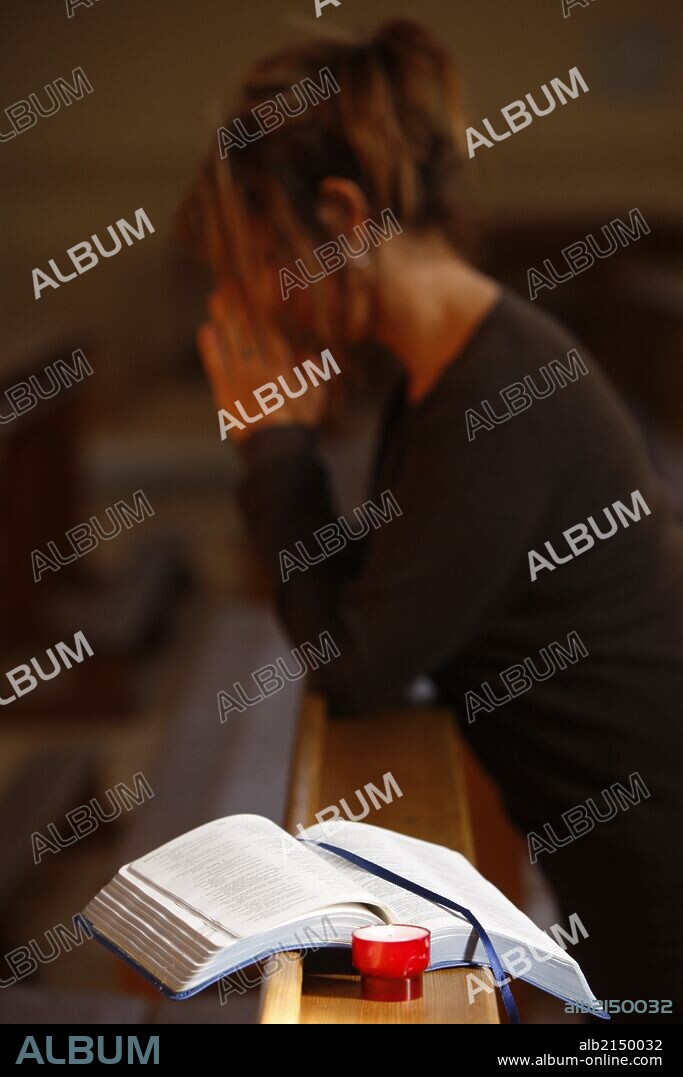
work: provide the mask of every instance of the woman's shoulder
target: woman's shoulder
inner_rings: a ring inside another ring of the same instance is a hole
[[[467,423],[488,430],[531,408],[536,401],[546,400],[558,390],[581,379],[597,365],[577,338],[557,320],[507,289],[502,289],[496,301],[462,350],[445,369],[435,387],[416,409],[415,417],[422,428],[426,424],[452,423],[458,411]]]
[[[566,476],[568,467],[600,459],[605,470],[634,465],[643,452],[642,438],[624,402],[584,343],[554,317],[505,288],[463,352],[452,363],[418,417],[421,436],[431,427],[431,439],[445,443],[455,452],[476,441],[479,455],[509,458],[510,467],[524,462],[528,467]]]
[[[567,356],[578,356],[569,360],[574,367],[581,359],[586,366],[593,366],[593,360],[584,344],[571,331],[552,315],[507,288],[502,288],[497,301],[461,356],[453,363],[454,382],[461,373],[468,382],[481,381],[495,390],[504,388],[509,382],[539,373],[542,367],[557,369],[559,364],[567,365]]]

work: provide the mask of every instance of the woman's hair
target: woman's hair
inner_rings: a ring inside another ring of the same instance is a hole
[[[209,154],[182,208],[183,233],[211,264],[216,275],[229,274],[248,291],[253,252],[249,234],[250,222],[262,220],[282,257],[281,266],[291,268],[298,257],[309,265],[313,250],[331,237],[315,214],[321,180],[332,175],[355,181],[364,193],[373,220],[379,221],[383,211],[390,208],[403,229],[436,230],[457,247],[463,238],[457,178],[462,161],[459,78],[449,54],[422,25],[404,19],[387,22],[371,37],[355,40],[321,39],[271,55],[253,66],[242,85],[236,110],[223,122],[236,142],[239,138],[233,123],[237,118],[252,135],[258,128],[252,110],[281,96],[289,107],[283,123],[242,147],[235,143],[221,156],[218,146]],[[323,87],[325,68],[338,88],[336,93],[327,77],[327,98],[301,109],[305,98],[300,85],[310,79]],[[319,335],[329,315],[322,291],[312,288],[313,320]]]

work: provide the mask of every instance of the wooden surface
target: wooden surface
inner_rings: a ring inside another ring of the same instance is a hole
[[[295,833],[298,822],[305,826],[316,822],[315,814],[344,799],[351,813],[361,814],[363,806],[355,792],[371,783],[381,791],[385,790],[384,775],[390,772],[403,795],[374,810],[363,821],[447,846],[475,860],[457,739],[452,718],[446,711],[413,709],[346,720],[327,721],[321,700],[308,696],[302,712],[290,789],[286,828]],[[368,1003],[360,998],[360,979],[351,969],[348,951],[320,951],[298,960],[284,961],[282,969],[264,983],[261,1023],[275,1024],[498,1023],[496,993],[478,992],[473,1003],[468,1002],[466,969],[438,970],[423,977],[423,997],[407,1004]],[[484,981],[488,972],[479,969],[477,975]]]
[[[305,958],[302,989],[297,1020],[286,1023],[313,1024],[486,1024],[499,1022],[494,987],[490,995],[478,992],[473,1003],[469,1004],[466,979],[467,969],[438,970],[423,976],[423,998],[407,1003],[381,1003],[364,1001],[361,997],[360,979],[351,966],[348,951],[316,954]],[[488,969],[476,969],[478,982],[494,984]]]

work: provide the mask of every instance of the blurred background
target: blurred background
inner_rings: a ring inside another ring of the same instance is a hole
[[[175,241],[175,209],[248,64],[272,50],[316,32],[368,27],[394,15],[418,16],[449,46],[461,66],[469,124],[480,129],[485,116],[500,130],[500,108],[578,66],[591,91],[466,163],[466,184],[479,227],[478,264],[527,297],[527,271],[549,259],[563,271],[562,249],[638,207],[651,233],[535,300],[562,318],[600,359],[643,427],[654,461],[683,513],[683,235],[680,47],[683,13],[679,0],[598,0],[563,17],[561,0],[483,0],[458,6],[449,0],[345,0],[316,19],[313,0],[196,0],[99,0],[68,15],[61,0],[29,0],[3,9],[0,132],[12,130],[3,110],[82,68],[94,91],[0,144],[1,271],[0,427],[2,675],[82,629],[95,656],[0,710],[0,839],[4,853],[0,953],[6,954],[35,940],[44,957],[0,995],[0,1021],[73,1019],[242,1022],[255,1018],[254,992],[233,996],[223,1007],[213,989],[180,1006],[160,1000],[100,947],[88,942],[51,956],[49,929],[66,924],[123,862],[212,817],[248,810],[282,819],[299,696],[296,684],[243,715],[220,725],[215,694],[289,649],[272,617],[233,502],[238,463],[229,442],[223,442],[193,344],[208,280]],[[538,877],[529,873],[525,842],[511,831],[484,776],[469,759],[467,777],[480,869],[545,926],[555,921]],[[156,231],[62,288],[33,295],[31,271],[53,259],[63,268],[66,250],[123,217],[131,222],[142,206]],[[352,423],[328,437],[325,448],[336,480],[340,511],[349,511],[362,497],[382,385],[378,378],[357,402]],[[30,837],[53,823],[63,840],[73,832],[65,813],[124,782],[131,789],[141,773],[155,794],[35,865]],[[131,507],[141,490],[154,514],[35,582],[30,552],[54,542],[66,560],[66,532],[95,516],[108,531],[107,509],[123,499]],[[81,348],[93,373],[12,418],[11,389]],[[563,1007],[529,992],[527,1020],[559,1019]],[[0,981],[12,977],[11,965],[0,956]]]

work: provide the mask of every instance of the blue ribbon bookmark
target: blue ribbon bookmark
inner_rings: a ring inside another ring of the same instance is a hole
[[[486,930],[470,910],[463,906],[354,853],[326,843],[299,838],[302,842],[316,845],[344,859],[374,875],[398,886],[437,905],[461,914],[475,930],[483,945],[496,981],[496,985],[500,991],[510,1024],[521,1024],[520,1016],[508,981],[509,977]]]

